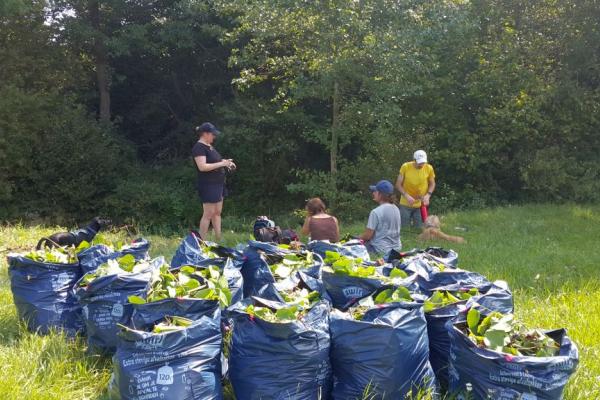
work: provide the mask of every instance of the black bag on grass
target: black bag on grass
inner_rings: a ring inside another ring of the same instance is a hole
[[[51,329],[63,330],[68,336],[74,336],[84,330],[84,326],[81,316],[81,308],[72,290],[77,281],[81,278],[82,272],[79,263],[69,264],[58,264],[34,261],[18,254],[8,254],[8,271],[11,284],[11,288],[18,317],[26,322],[28,330],[46,335]]]
[[[222,339],[220,327],[220,312],[217,307],[216,312],[201,316],[191,325],[180,330],[163,333],[151,333],[154,323],[143,330],[125,329],[119,333],[117,350],[113,358],[113,373],[109,389],[111,399],[134,400],[158,399],[163,400],[219,400],[223,399],[221,380],[221,366],[220,359]]]
[[[360,258],[364,261],[370,261],[370,257],[366,246],[359,240],[351,240],[344,243],[332,243],[328,241],[321,241],[316,240],[309,242],[307,246],[308,250],[315,252],[325,259],[327,250],[328,251],[336,252],[344,256],[356,258]]]
[[[576,345],[571,342],[564,329],[559,329],[545,332],[560,345],[559,356],[549,357],[515,356],[507,354],[480,348],[461,332],[459,328],[466,318],[462,317],[447,322],[447,330],[450,340],[450,364],[449,368],[450,384],[449,390],[452,395],[459,396],[469,393],[472,399],[540,400],[559,400],[563,398],[563,392],[570,376],[574,373],[577,366],[579,357]]]
[[[334,385],[331,398],[335,400],[386,399],[404,399],[407,394],[427,391],[436,392],[435,377],[429,362],[429,351],[426,322],[421,304],[400,302],[380,305],[367,311],[361,320],[356,320],[346,313],[333,311],[330,318],[331,350],[331,359],[334,377]]]
[[[105,245],[101,244],[92,246],[78,253],[78,257],[81,268],[84,274],[95,271],[99,266],[105,263],[109,260],[118,258],[128,254],[133,255],[136,260],[145,260],[149,258],[148,250],[149,251],[150,244],[146,239],[140,238],[134,241],[121,250],[115,251]]]
[[[241,272],[234,264],[233,260],[230,258],[216,258],[214,259],[210,259],[198,260],[193,263],[186,263],[176,266],[171,265],[171,271],[177,271],[181,266],[188,265],[200,268],[207,268],[210,266],[217,266],[223,275],[227,279],[232,298],[230,303],[233,304],[243,299],[243,278]]]
[[[237,400],[281,399],[310,400],[329,398],[331,383],[331,370],[329,358],[330,343],[329,332],[329,306],[327,302],[319,302],[299,321],[287,323],[271,323],[249,315],[244,310],[250,304],[262,303],[275,304],[258,298],[249,298],[231,307],[229,313],[234,322],[232,341],[229,363],[229,375]]]
[[[121,330],[116,324],[129,325],[133,308],[128,301],[129,296],[134,295],[145,298],[152,272],[164,264],[164,257],[159,257],[151,262],[148,268],[141,272],[106,275],[95,279],[86,286],[80,287],[80,280],[75,287],[75,293],[82,307],[83,319],[85,323],[89,351],[97,353],[111,353],[115,351],[117,342],[117,333]]]
[[[447,333],[446,323],[455,318],[462,312],[467,310],[470,304],[476,302],[488,310],[504,313],[513,313],[513,297],[505,282],[499,281],[492,283],[486,280],[478,284],[458,283],[441,286],[431,289],[426,295],[430,295],[435,290],[454,292],[477,288],[480,294],[472,297],[468,300],[462,301],[444,306],[425,313],[429,340],[430,361],[437,378],[442,388],[446,388],[449,380],[448,375],[450,348],[450,339]],[[440,283],[446,281],[447,273],[439,279]]]

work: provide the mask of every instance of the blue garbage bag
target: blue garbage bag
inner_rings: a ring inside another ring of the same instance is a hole
[[[78,259],[84,274],[95,271],[99,266],[105,263],[109,260],[118,258],[128,254],[133,255],[136,260],[145,260],[149,258],[148,249],[149,251],[150,243],[146,239],[138,238],[131,243],[120,250],[116,251],[105,245],[101,244],[92,246],[78,253]]]
[[[171,267],[175,268],[184,265],[196,265],[208,259],[215,257],[204,250],[201,245],[197,234],[190,232],[182,241],[176,251],[171,261]],[[212,242],[204,242],[206,246],[210,249],[210,252],[214,253],[219,257],[225,257],[234,259],[238,259],[242,257],[242,252],[238,250],[225,247]]]
[[[455,318],[462,312],[466,312],[470,305],[476,303],[488,310],[504,313],[513,313],[513,297],[506,283],[502,281],[490,282],[485,279],[478,279],[476,273],[469,272],[468,276],[473,277],[472,281],[457,279],[455,283],[443,284],[454,281],[449,273],[437,273],[432,281],[428,281],[427,295],[431,295],[435,290],[452,292],[467,291],[472,288],[478,289],[479,294],[472,297],[468,300],[462,301],[444,306],[425,313],[430,347],[430,361],[441,387],[445,389],[448,384],[448,373],[450,346],[450,340],[447,332],[446,323]],[[454,274],[458,276],[464,276],[464,270]],[[435,287],[436,281],[440,285]]]
[[[113,358],[113,373],[109,388],[109,393],[112,399],[129,400],[156,399],[165,400],[223,400],[221,380],[221,365],[220,361],[222,338],[220,327],[220,312],[217,306],[216,312],[200,316],[191,325],[180,330],[163,333],[152,333],[153,324],[144,330],[138,330],[125,328],[120,332],[116,352]]]
[[[244,286],[242,274],[239,268],[236,267],[232,258],[224,258],[219,258],[199,260],[195,260],[193,264],[188,262],[175,266],[171,265],[171,270],[178,270],[181,266],[188,265],[198,268],[207,268],[210,266],[217,266],[228,281],[228,286],[232,296],[231,305],[243,299],[243,286]]]
[[[427,260],[444,264],[445,267],[452,268],[457,268],[458,260],[458,254],[453,250],[447,250],[440,247],[427,247],[425,250],[416,248],[406,251],[400,252],[393,250],[388,253],[385,261],[387,262],[406,263],[415,256],[419,255]]]
[[[479,273],[457,269],[447,269],[442,271],[433,271],[425,276],[422,274],[417,274],[416,281],[419,288],[423,293],[430,295],[441,287],[455,285],[458,289],[463,288],[481,288],[490,287],[492,284],[486,277]]]
[[[151,261],[150,265],[143,271],[136,273],[125,273],[106,275],[95,279],[85,286],[81,286],[82,279],[75,286],[75,294],[82,307],[83,319],[86,327],[88,350],[93,353],[112,353],[116,350],[117,334],[120,330],[117,324],[129,325],[133,308],[128,301],[129,296],[134,295],[145,298],[152,272],[164,264],[164,258],[160,257]]]
[[[409,257],[404,258],[400,260],[394,260],[393,265],[411,274],[417,274],[426,279],[431,279],[432,276],[442,271],[451,271],[455,269],[454,267],[446,265],[427,254],[428,253],[421,252]]]
[[[249,241],[248,247],[244,250],[243,263],[241,268],[244,284],[244,298],[256,295],[260,296],[262,288],[266,285],[276,283],[276,280],[268,266],[281,261],[287,255],[294,254],[294,252],[269,243],[254,241]],[[321,271],[323,264],[321,257],[317,254],[313,254],[314,263],[310,267],[300,270],[305,277],[310,277],[318,280],[322,280]]]
[[[347,257],[360,258],[364,261],[370,261],[370,257],[366,246],[359,240],[351,240],[344,243],[332,243],[328,241],[320,241],[316,240],[309,242],[307,246],[308,250],[315,252],[325,259],[327,250],[328,251],[336,252]]]
[[[220,314],[219,302],[216,300],[210,300],[191,298],[168,298],[157,301],[140,304],[133,304],[133,310],[131,320],[131,326],[136,329],[144,330],[154,325],[157,321],[161,320],[167,316],[176,316],[196,320],[204,315],[208,315],[216,319]]]
[[[52,328],[62,330],[69,336],[74,336],[84,330],[84,326],[81,316],[81,308],[72,290],[77,281],[81,278],[82,272],[79,263],[63,264],[40,262],[29,259],[19,254],[8,254],[8,270],[14,302],[17,310],[18,317],[26,322],[28,330],[46,335]]]
[[[329,313],[330,307],[327,302],[319,302],[299,321],[287,323],[273,323],[249,316],[244,310],[250,304],[267,305],[274,308],[283,304],[257,298],[249,298],[229,308],[229,315],[234,320],[232,342],[229,363],[229,375],[237,400],[284,399],[304,400],[327,399],[331,388],[331,370],[329,356],[330,345],[329,330]]]
[[[331,351],[331,359],[334,377],[332,396],[333,400],[376,399],[404,399],[406,395],[429,391],[433,394],[437,392],[435,377],[429,362],[429,350],[426,323],[422,305],[414,302],[386,303],[369,309],[360,320],[354,320],[350,314],[334,310],[331,314],[330,331],[332,344]]]
[[[257,297],[273,301],[285,302],[285,300],[280,293],[285,292],[291,292],[300,289],[305,289],[310,292],[314,291],[320,293],[321,299],[331,303],[331,299],[329,296],[321,279],[317,279],[307,274],[300,270],[293,273],[287,278],[274,283],[265,284],[258,292]]]
[[[493,399],[521,400],[559,400],[563,398],[563,392],[570,376],[575,372],[579,359],[577,346],[569,339],[564,328],[545,332],[560,345],[559,356],[549,357],[515,356],[477,347],[461,330],[461,325],[464,325],[465,318],[462,314],[457,319],[448,321],[446,326],[450,341],[449,392],[455,396],[468,396],[474,400]]]
[[[326,268],[322,272],[323,281],[325,288],[331,299],[333,307],[343,310],[345,310],[358,300],[372,294],[379,289],[391,283],[382,279],[357,277],[344,274],[338,274]],[[411,291],[417,291],[418,287],[416,284],[416,275],[410,275],[406,278],[398,281],[396,286],[405,286]],[[389,276],[390,265],[376,268],[382,276]]]

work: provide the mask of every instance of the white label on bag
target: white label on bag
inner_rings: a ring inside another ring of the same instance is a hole
[[[123,305],[118,303],[115,303],[112,308],[112,310],[111,315],[115,317],[122,317],[124,312],[123,307]]]
[[[173,370],[170,366],[166,365],[158,369],[157,374],[157,384],[162,385],[169,385],[173,384],[174,380],[174,372]]]
[[[354,287],[347,287],[342,289],[343,295],[347,298],[358,298],[362,297],[366,294],[366,290],[360,287],[352,286]]]
[[[58,274],[51,277],[51,282],[52,290],[57,291],[62,290],[71,283],[72,279],[70,274],[66,272],[63,272]]]
[[[520,395],[520,400],[537,400],[537,398],[536,394],[532,393],[524,393]]]

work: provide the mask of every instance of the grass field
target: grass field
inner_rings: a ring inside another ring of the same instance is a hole
[[[565,327],[580,349],[580,364],[567,389],[565,399],[572,400],[600,399],[600,286],[598,270],[600,266],[600,253],[597,246],[600,235],[600,206],[559,206],[544,205],[506,208],[451,214],[444,219],[446,232],[464,235],[468,243],[450,246],[459,252],[459,264],[462,268],[484,273],[490,280],[505,279],[513,290],[517,316],[532,326],[547,328]],[[110,374],[110,360],[85,356],[84,342],[70,342],[60,335],[41,337],[25,332],[17,321],[8,279],[6,259],[0,260],[0,399],[78,399],[102,399]],[[20,250],[32,247],[39,237],[60,229],[55,227],[0,226],[0,250],[4,256],[9,249]],[[169,260],[182,236],[151,236],[152,256],[165,255]],[[227,233],[224,241],[231,245],[248,238],[248,233]],[[406,232],[403,236],[403,248],[407,249],[417,246],[414,233]],[[342,227],[342,231],[357,233],[361,230],[360,226]],[[467,232],[455,231],[454,226],[467,227]]]

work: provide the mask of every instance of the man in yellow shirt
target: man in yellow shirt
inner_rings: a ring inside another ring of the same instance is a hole
[[[401,219],[402,227],[410,227],[413,222],[415,227],[421,229],[423,222],[421,216],[420,209],[422,204],[428,206],[432,194],[435,189],[435,175],[433,167],[427,161],[427,154],[422,150],[417,150],[414,154],[414,160],[405,163],[401,166],[396,183],[396,187],[401,194],[400,205]]]

